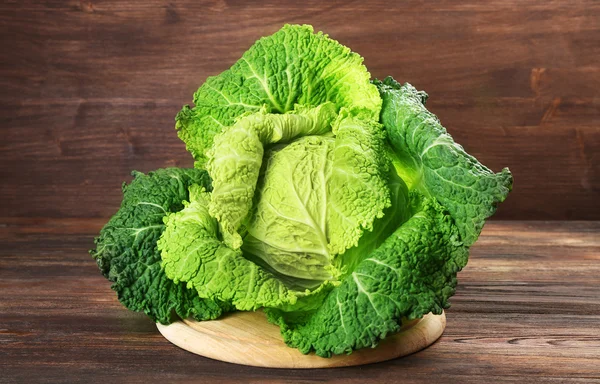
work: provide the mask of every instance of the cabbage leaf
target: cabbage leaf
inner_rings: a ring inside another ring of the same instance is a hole
[[[193,184],[202,185],[206,188],[210,188],[210,179],[206,171],[194,169],[166,168],[145,174],[133,171],[134,180],[128,185],[123,185],[123,200],[119,210],[102,229],[99,236],[95,240],[96,248],[90,252],[105,277],[113,283],[112,289],[116,291],[119,299],[126,307],[134,311],[142,311],[154,320],[164,324],[170,323],[174,318],[191,316],[198,320],[214,319],[233,307],[227,303],[201,299],[194,290],[186,288],[185,284],[178,284],[168,279],[161,267],[161,255],[156,244],[164,229],[163,219],[168,213],[178,211],[183,208],[182,201],[188,198],[188,187]]]
[[[257,112],[264,108],[271,113],[283,113],[293,110],[296,104],[314,108],[330,100],[337,108],[346,107],[353,111],[362,111],[377,119],[381,105],[381,100],[376,89],[370,82],[370,75],[362,63],[363,58],[321,32],[313,33],[313,27],[306,25],[301,26],[287,25],[273,35],[261,38],[228,70],[217,76],[209,77],[194,95],[194,107],[184,106],[175,119],[178,133],[195,159],[197,167],[203,168],[207,158],[206,153],[212,146],[214,136],[222,131],[224,127],[233,125],[237,118],[248,112]]]

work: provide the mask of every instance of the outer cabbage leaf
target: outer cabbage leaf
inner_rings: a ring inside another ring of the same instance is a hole
[[[273,35],[261,38],[228,70],[215,77],[209,77],[194,95],[195,108],[184,106],[176,118],[176,127],[178,134],[194,157],[199,168],[207,161],[206,152],[212,145],[214,136],[227,126],[233,125],[238,117],[248,112],[256,112],[265,107],[268,112],[283,113],[292,110],[296,104],[315,107],[331,100],[338,109],[345,107],[353,111],[363,111],[377,121],[382,101],[376,89],[370,82],[370,75],[362,63],[362,57],[320,32],[315,34],[311,26],[287,25]]]
[[[188,187],[194,183],[210,188],[210,180],[206,172],[194,169],[167,168],[151,172],[147,175],[133,171],[135,178],[129,185],[123,185],[124,196],[120,209],[101,230],[99,237],[95,239],[96,249],[90,251],[91,255],[95,258],[104,276],[114,283],[111,288],[116,291],[120,302],[131,310],[144,312],[154,320],[166,324],[171,322],[174,313],[183,318],[191,316],[198,320],[214,319],[231,308],[228,304],[201,299],[194,290],[187,289],[185,284],[178,284],[168,279],[160,265],[161,261],[160,254],[156,244],[164,229],[162,218],[170,212],[175,212],[183,208],[182,201],[188,198]]]
[[[270,321],[280,325],[285,342],[290,346],[298,348],[305,354],[313,350],[319,355],[327,357],[333,354],[349,353],[355,349],[376,346],[379,340],[400,329],[403,318],[412,319],[419,318],[430,312],[439,314],[449,306],[447,299],[455,293],[456,274],[467,264],[468,248],[462,244],[457,227],[453,223],[452,217],[433,199],[421,200],[416,194],[410,194],[415,209],[412,217],[399,228],[378,248],[362,261],[354,271],[347,276],[340,286],[331,291],[323,303],[313,315],[301,316],[271,309],[266,310]]]
[[[195,289],[200,297],[214,299],[232,303],[238,310],[254,310],[263,306],[274,307],[282,307],[287,304],[294,304],[298,296],[271,274],[256,264],[244,258],[241,251],[231,249],[218,239],[217,222],[209,213],[208,206],[210,199],[209,194],[199,187],[193,185],[190,190],[190,203],[185,202],[185,209],[165,217],[166,228],[157,245],[162,252],[163,265],[167,276],[175,282],[187,282],[188,287]]]
[[[213,180],[213,190],[209,210],[210,214],[218,220],[223,238],[227,245],[234,249],[238,249],[242,243],[238,230],[250,211],[263,158],[264,146],[281,142],[287,142],[296,137],[323,134],[331,130],[331,124],[336,116],[335,106],[328,102],[314,108],[306,108],[299,106],[293,111],[283,114],[268,114],[264,110],[241,118],[232,126],[226,128],[216,136],[212,147],[209,152],[208,170]]]
[[[418,91],[408,83],[402,86],[389,76],[384,82],[376,82],[383,100],[381,120],[387,131],[390,143],[395,154],[394,165],[400,175],[407,183],[410,190],[417,190],[427,196],[435,198],[451,213],[459,229],[462,238],[467,246],[473,245],[479,235],[486,219],[495,212],[497,203],[504,201],[512,187],[512,176],[507,167],[496,174],[465,152],[463,148],[455,142],[440,123],[436,116],[425,109],[426,93]]]

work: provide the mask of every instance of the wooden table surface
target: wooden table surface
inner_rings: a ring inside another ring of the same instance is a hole
[[[319,382],[327,380],[343,383],[446,383],[583,383],[600,382],[600,222],[569,221],[542,222],[502,221],[490,222],[472,250],[469,265],[460,273],[457,292],[447,313],[448,325],[443,337],[428,349],[401,359],[360,367],[323,370],[272,370],[239,366],[203,358],[179,349],[163,339],[152,322],[142,314],[131,312],[122,307],[87,252],[93,237],[104,223],[104,219],[0,219],[0,383],[69,382],[239,382],[244,383]]]

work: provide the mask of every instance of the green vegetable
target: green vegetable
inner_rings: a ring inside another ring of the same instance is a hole
[[[209,77],[204,84],[194,95],[194,108],[184,107],[176,118],[178,133],[195,159],[197,167],[203,168],[207,159],[206,153],[212,146],[214,136],[226,127],[234,124],[237,118],[249,112],[257,112],[264,108],[269,113],[283,113],[294,110],[296,104],[315,107],[331,100],[337,108],[345,107],[355,111],[362,110],[376,118],[382,102],[375,87],[370,84],[370,75],[362,64],[362,57],[321,33],[314,34],[311,26],[296,26],[286,25],[274,35],[260,39],[228,70],[215,77]]]
[[[204,170],[169,168],[155,171],[145,175],[139,172],[133,172],[134,179],[130,185],[123,185],[123,201],[119,210],[102,229],[99,237],[95,239],[96,249],[89,252],[95,258],[104,276],[114,283],[111,288],[116,291],[119,299],[127,308],[136,311],[142,311],[156,321],[167,325],[178,316],[183,318],[191,316],[198,320],[215,319],[232,307],[228,304],[200,298],[194,290],[187,289],[185,284],[177,284],[167,278],[161,266],[161,256],[156,244],[164,229],[163,218],[170,212],[176,212],[182,208],[182,201],[188,198],[188,186],[196,184],[210,188],[210,179]]]
[[[321,356],[344,353],[367,346],[374,347],[381,338],[399,330],[403,318],[412,319],[419,318],[430,312],[437,314],[449,306],[448,299],[454,292],[457,273],[467,264],[468,248],[477,238],[486,218],[493,214],[497,203],[504,200],[512,187],[512,178],[507,168],[497,175],[486,168],[454,142],[436,118],[424,108],[425,95],[408,84],[401,86],[389,77],[382,83],[376,81],[383,99],[382,120],[387,132],[391,149],[389,154],[396,170],[408,183],[411,216],[373,252],[363,251],[360,246],[353,252],[368,255],[344,281],[341,286],[333,290],[315,314],[299,323],[287,319],[288,313],[271,309],[267,310],[271,321],[280,324],[285,341],[305,353],[313,350]]]
[[[374,251],[368,255],[338,288],[334,289],[314,314],[300,322],[288,318],[289,314],[278,310],[268,309],[269,320],[281,325],[284,339],[288,345],[298,348],[305,354],[313,350],[319,355],[328,357],[332,354],[350,353],[354,349],[376,346],[379,340],[400,329],[403,318],[412,319],[419,318],[430,312],[439,314],[449,306],[447,299],[453,294],[456,283],[456,275],[467,263],[468,251],[461,241],[450,216],[446,215],[442,206],[430,199],[423,200],[416,194],[411,196],[413,215]]]
[[[264,145],[287,142],[298,136],[319,135],[327,132],[335,115],[335,106],[328,102],[318,107],[309,109],[302,108],[282,114],[267,114],[264,110],[241,118],[235,125],[226,128],[219,134],[215,136],[213,146],[209,152],[209,160],[207,168],[213,178],[214,190],[211,197],[210,214],[219,220],[222,232],[229,246],[237,250],[243,242],[237,231],[249,212],[262,162]]]
[[[214,318],[231,309],[245,311],[263,308],[271,322],[280,325],[285,343],[306,353],[330,356],[376,345],[384,337],[399,330],[404,320],[422,317],[429,312],[441,313],[456,289],[456,275],[467,263],[468,249],[476,240],[485,222],[512,189],[512,177],[507,168],[496,175],[463,150],[425,107],[426,94],[390,78],[372,82],[360,56],[321,33],[314,34],[310,26],[287,26],[273,35],[258,40],[231,69],[207,80],[194,95],[194,107],[185,106],[176,118],[176,129],[195,159],[197,171],[170,169],[139,177],[127,188],[121,209],[102,231],[94,254],[104,274],[112,280],[122,302],[133,310],[143,310],[156,320],[167,323],[173,314],[201,319]]]
[[[244,258],[241,251],[229,248],[217,238],[217,221],[209,215],[208,206],[210,199],[209,193],[197,186],[192,186],[190,194],[190,202],[185,204],[185,208],[179,212],[169,215],[165,221],[167,227],[158,244],[163,251],[162,255],[167,276],[175,281],[187,281],[196,289],[201,297],[217,298],[231,302],[240,310],[253,310],[263,306],[278,306],[284,303],[294,302],[295,298],[283,283],[261,268]]]
[[[401,85],[390,77],[383,82],[376,82],[380,90],[384,105],[381,116],[382,123],[386,126],[390,143],[393,148],[392,158],[396,169],[401,177],[406,181],[410,188],[437,199],[453,216],[466,245],[470,246],[475,242],[483,226],[485,220],[495,212],[497,203],[504,201],[512,186],[512,176],[507,167],[501,173],[495,174],[464,151],[462,147],[454,142],[452,138],[441,125],[436,116],[425,109],[425,102],[428,96],[423,92],[419,92],[409,84]]]

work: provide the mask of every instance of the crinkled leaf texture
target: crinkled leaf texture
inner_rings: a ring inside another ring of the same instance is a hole
[[[333,354],[349,353],[355,349],[376,346],[378,341],[400,329],[403,318],[412,319],[419,318],[430,312],[438,314],[448,306],[448,298],[453,294],[456,283],[456,273],[467,264],[468,250],[462,244],[456,227],[440,205],[432,199],[421,200],[415,193],[410,198],[415,203],[414,214],[373,252],[343,281],[342,285],[331,291],[317,311],[302,322],[297,323],[284,312],[271,309],[267,310],[269,320],[280,325],[284,339],[288,345],[298,348],[305,354],[313,350],[319,355],[327,357]]]
[[[206,152],[211,148],[214,136],[225,127],[233,125],[237,118],[248,112],[257,112],[263,108],[272,113],[283,113],[293,110],[296,104],[314,108],[330,100],[338,109],[345,107],[354,112],[361,111],[377,120],[381,106],[381,100],[376,89],[370,82],[370,75],[362,63],[364,58],[320,32],[314,34],[311,26],[287,25],[273,35],[261,38],[228,70],[215,77],[209,77],[194,95],[194,107],[184,106],[175,119],[178,134],[196,160],[196,166],[203,167],[207,159]]]
[[[131,309],[142,310],[160,321],[168,321],[173,310],[182,317],[213,318],[228,309],[253,310],[263,307],[270,321],[280,325],[286,344],[325,357],[375,345],[384,337],[399,330],[404,319],[413,319],[448,308],[448,299],[454,292],[457,274],[467,263],[469,246],[475,242],[486,220],[512,189],[512,177],[508,169],[495,174],[456,144],[434,115],[425,108],[426,94],[390,78],[372,83],[360,56],[309,26],[286,26],[271,36],[260,39],[229,70],[207,80],[194,95],[194,108],[185,106],[176,118],[177,131],[196,161],[196,167],[207,167],[213,188],[205,171],[165,170],[137,178],[126,191],[122,208],[103,230],[94,253],[104,274],[113,281],[121,299]]]
[[[321,33],[314,34],[311,27],[287,25],[273,35],[260,40],[229,70],[208,80],[195,95],[194,121],[201,121],[203,126],[187,125],[178,117],[180,134],[198,161],[197,166],[205,165],[213,181],[208,213],[218,221],[219,235],[228,248],[238,250],[244,245],[244,255],[281,278],[289,289],[309,288],[314,289],[326,281],[335,281],[345,271],[336,256],[357,245],[363,233],[372,230],[374,221],[391,205],[388,184],[389,159],[385,155],[385,132],[378,122],[381,104],[377,88],[371,83],[361,57]],[[219,114],[227,109],[227,118],[217,126],[211,125]],[[236,98],[244,104],[245,110],[239,110],[239,103],[229,103]]]
[[[452,139],[435,115],[425,109],[426,93],[417,91],[411,84],[401,85],[389,76],[382,82],[376,81],[383,100],[381,120],[386,128],[393,152],[394,164],[398,172],[410,188],[437,199],[452,215],[466,245],[471,246],[479,235],[486,219],[494,213],[498,203],[504,201],[512,187],[513,178],[507,167],[496,174],[479,162]]]
[[[145,175],[139,172],[133,172],[135,179],[128,185],[123,186],[123,200],[119,210],[102,229],[99,237],[95,239],[96,249],[90,251],[105,277],[114,283],[111,288],[116,291],[120,302],[131,310],[144,312],[154,320],[164,324],[172,322],[174,314],[183,318],[191,316],[198,320],[214,319],[231,308],[230,304],[201,299],[194,290],[187,289],[185,284],[175,283],[167,278],[161,266],[161,256],[156,244],[164,229],[163,218],[170,212],[175,212],[183,208],[182,201],[188,199],[188,187],[193,184],[198,184],[210,189],[210,179],[206,171],[191,169],[168,168],[156,170]]]
[[[331,130],[330,126],[336,115],[335,104],[328,102],[317,107],[309,108],[297,106],[296,110],[281,114],[268,114],[264,110],[243,117],[230,127],[226,127],[220,134],[216,135],[213,145],[209,153],[207,168],[213,180],[213,191],[209,208],[210,214],[218,220],[225,241],[230,248],[238,249],[242,244],[242,238],[237,232],[250,211],[261,166],[264,152],[264,146],[289,141],[297,137],[312,135],[321,135]]]
[[[457,272],[467,264],[468,248],[477,238],[486,218],[494,212],[497,203],[504,200],[512,187],[512,178],[507,168],[497,175],[485,167],[453,141],[434,115],[428,112],[423,105],[426,96],[408,84],[401,86],[390,77],[383,83],[377,82],[383,98],[382,120],[390,143],[388,153],[399,176],[406,182],[412,214],[409,218],[374,251],[368,248],[354,250],[353,258],[362,253],[363,258],[339,286],[331,291],[323,304],[312,314],[287,313],[276,309],[267,309],[270,321],[280,324],[285,341],[305,353],[313,351],[322,356],[350,352],[355,349],[375,346],[380,339],[400,329],[403,318],[414,319],[430,312],[439,313],[448,306],[448,299],[454,292]],[[373,239],[367,234],[365,239]]]
[[[374,220],[383,216],[385,208],[391,205],[388,184],[388,165],[383,147],[384,133],[379,124],[358,119],[342,117],[334,125],[334,136],[310,136],[295,141],[268,154],[263,179],[258,189],[256,198],[258,202],[248,224],[243,250],[271,267],[282,277],[295,279],[295,283],[308,287],[316,281],[335,280],[343,273],[343,264],[335,260],[336,256],[357,245],[364,231],[372,231]]]
[[[210,194],[201,187],[194,185],[190,188],[190,202],[184,202],[185,208],[178,212],[168,215],[165,220],[166,228],[157,244],[162,253],[163,265],[167,276],[176,282],[187,282],[187,286],[195,289],[200,297],[231,303],[239,310],[255,310],[261,307],[286,308],[294,306],[299,298],[310,296],[320,296],[322,291],[328,289],[328,284],[323,284],[320,289],[312,291],[295,291],[288,288],[284,283],[262,267],[245,258],[240,250],[234,250],[218,239],[217,222],[209,213]]]

